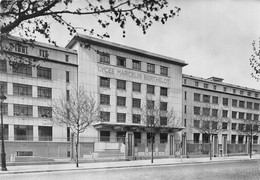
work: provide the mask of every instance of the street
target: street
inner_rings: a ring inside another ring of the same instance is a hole
[[[185,180],[198,180],[196,179],[205,180],[248,180],[260,180],[260,160],[245,160],[247,161],[225,162],[197,163],[195,164],[187,164],[179,165],[181,164],[169,165],[162,165],[151,167],[137,167],[121,168],[117,168],[94,170],[82,170],[66,171],[31,173],[5,174],[0,175],[1,180],[44,180],[60,180],[58,179],[67,180],[93,180],[109,180],[113,179],[124,180],[149,180],[153,179],[160,180],[172,179],[176,180],[180,179]]]

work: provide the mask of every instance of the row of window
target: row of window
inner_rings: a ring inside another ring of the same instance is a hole
[[[110,78],[102,77],[100,77],[100,87],[110,88]],[[126,90],[126,81],[124,80],[118,80],[116,81],[117,83],[117,89],[124,90]],[[132,82],[132,91],[135,92],[141,92],[141,83]],[[150,94],[155,94],[155,86],[153,85],[147,85],[147,93]],[[164,87],[160,87],[160,95],[163,96],[167,96],[168,94],[168,89]]]
[[[102,63],[110,64],[110,55],[107,53],[100,53],[99,56],[99,61]],[[132,60],[132,68],[136,70],[142,70],[141,67],[142,67],[141,64],[143,62],[136,60]],[[117,57],[117,66],[124,67],[126,67],[126,58],[118,56]],[[155,64],[147,63],[147,72],[151,73],[155,73]],[[160,74],[166,76],[168,76],[168,67],[162,66],[160,66]]]
[[[33,126],[27,125],[14,125],[14,140],[18,140],[33,141]],[[38,126],[38,140],[41,141],[52,141],[53,137],[53,131],[51,126]],[[9,129],[7,124],[5,124],[4,127],[4,138],[5,140],[9,140]]]
[[[232,118],[235,119],[241,119],[252,120],[253,117],[253,120],[259,120],[259,114],[246,113],[242,112],[232,111]]]
[[[259,97],[259,93],[257,92],[255,92],[247,91],[247,94],[246,95],[250,97],[252,97],[252,96],[254,92],[254,97],[258,98]],[[209,87],[209,84],[207,83],[203,83],[203,87],[206,89],[210,88]],[[245,91],[241,89],[240,91],[239,89],[239,94],[241,95],[245,95]],[[228,87],[224,86],[223,88],[223,92],[228,92]],[[235,94],[237,94],[238,90],[234,88],[233,87],[232,92]],[[217,90],[217,85],[213,84],[212,87],[213,90]],[[196,87],[199,87],[199,82],[197,81],[195,81],[194,84]],[[184,79],[184,84],[187,84],[187,79]]]
[[[31,85],[27,85],[23,84],[13,83],[13,95],[22,96],[28,96],[32,97],[32,87]],[[52,97],[52,88],[43,87],[37,86],[37,97],[42,98],[46,98],[51,99]],[[6,93],[7,93],[7,82],[1,82],[0,80],[0,87],[3,87],[3,92]]]
[[[14,116],[33,116],[33,106],[31,105],[25,105],[17,104],[13,104],[13,110]],[[38,107],[38,117],[52,118],[52,109],[51,107],[39,106]],[[8,115],[8,105],[7,103],[3,103],[3,113],[4,115]]]
[[[231,129],[234,130],[244,131],[248,131],[248,132],[252,130],[254,132],[259,132],[259,126],[257,125],[246,124],[238,123],[232,123],[231,125]]]
[[[213,129],[217,129],[215,130],[220,129],[227,130],[228,124],[227,122],[220,122],[222,123],[215,121],[206,121],[194,120],[194,127],[199,128],[205,128],[207,129],[211,127]]]

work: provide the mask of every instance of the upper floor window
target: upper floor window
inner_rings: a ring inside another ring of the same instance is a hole
[[[100,104],[109,105],[110,103],[110,96],[109,95],[101,94],[100,95]]]
[[[132,61],[132,68],[134,69],[141,70],[141,61],[133,60]]]
[[[147,72],[154,73],[155,73],[155,65],[153,64],[147,63]]]
[[[199,86],[199,82],[195,81],[195,86],[198,87]]]
[[[161,87],[160,90],[160,95],[163,96],[167,96],[168,94],[168,89],[163,87]]]
[[[6,61],[2,60],[0,60],[0,72],[7,72],[7,65]]]
[[[103,122],[109,122],[110,120],[110,112],[101,111],[100,114],[102,123]]]
[[[133,82],[132,85],[132,91],[137,92],[141,92],[141,83],[137,83]]]
[[[203,102],[210,103],[210,96],[208,95],[203,95]]]
[[[236,111],[232,111],[232,118],[236,119],[237,117],[237,112]]]
[[[66,82],[69,83],[70,81],[70,72],[68,71],[66,71]]]
[[[167,111],[167,102],[160,102],[160,110],[163,111]]]
[[[28,66],[30,65],[22,64],[18,64],[15,66],[13,66],[13,73],[16,74],[20,74],[30,76],[32,76],[32,67]]]
[[[37,77],[41,78],[50,79],[52,78],[51,68],[39,67],[37,69]]]
[[[167,126],[167,117],[163,116],[160,116],[160,126]]]
[[[258,93],[255,93],[255,94],[256,99],[259,95]]]
[[[195,105],[194,110],[194,115],[200,115],[200,107],[196,107]]]
[[[147,93],[150,94],[154,94],[155,92],[155,86],[151,85],[147,85]]]
[[[48,51],[47,50],[39,49],[39,56],[45,58],[49,57],[48,56]]]
[[[15,52],[24,53],[22,54],[27,54],[28,52],[28,47],[26,46],[24,46],[20,44],[15,44]]]
[[[168,67],[161,66],[160,69],[160,74],[166,76],[168,76]]]
[[[133,98],[132,105],[132,107],[137,108],[141,108],[141,99]]]
[[[110,78],[102,77],[100,77],[100,87],[105,87],[109,88],[110,86]]]
[[[226,92],[227,91],[227,87],[223,87],[223,91]]]
[[[217,86],[215,85],[213,85],[213,90],[216,90]]]
[[[99,61],[103,63],[110,64],[110,55],[108,53],[100,52],[99,55]]]
[[[14,115],[17,116],[32,116],[33,114],[32,115],[33,110],[33,106],[31,105],[27,105],[15,104],[13,105],[14,109]]]
[[[32,86],[30,85],[18,84],[14,83],[13,86],[13,95],[29,96],[32,96]]]
[[[68,62],[69,62],[69,55],[65,55],[65,61]]]
[[[235,94],[236,93],[236,89],[233,89],[233,93]]]
[[[117,89],[127,90],[126,89],[126,81],[122,80],[117,80]]]
[[[247,102],[247,107],[248,109],[252,109],[253,105],[253,103],[251,102]]]
[[[247,92],[247,95],[250,96],[251,96],[251,92]]]
[[[117,122],[125,123],[126,121],[126,114],[124,113],[117,113]]]
[[[46,98],[51,99],[52,97],[52,89],[51,88],[43,87],[37,87],[38,95],[39,98]]]
[[[204,83],[204,88],[208,88],[208,84],[206,83]]]
[[[117,56],[117,65],[120,66],[126,67],[126,59],[122,57]]]
[[[38,117],[40,117],[51,118],[52,116],[52,108],[50,107],[38,106]]]
[[[187,79],[184,79],[184,84],[187,84]]]
[[[212,103],[214,104],[218,104],[218,97],[216,96],[212,96]]]
[[[223,98],[223,105],[229,106],[228,105],[228,98]]]
[[[200,94],[196,93],[194,93],[194,101],[200,102]]]
[[[212,115],[213,117],[217,117],[218,115],[218,109],[212,109]]]
[[[222,117],[228,117],[228,110],[223,110],[222,113]]]
[[[133,114],[132,117],[132,122],[138,124],[140,124],[141,120],[141,115],[137,114]]]
[[[208,116],[210,115],[210,108],[204,108],[203,106],[202,113],[203,115]]]
[[[233,107],[237,107],[237,100],[236,99],[232,99],[232,105]]]
[[[124,97],[118,96],[117,99],[117,106],[126,106],[126,97]]]
[[[254,103],[254,108],[255,110],[259,110],[259,103]]]
[[[239,101],[239,107],[240,107],[244,108],[245,106],[245,101]]]
[[[240,95],[243,95],[244,93],[244,91],[242,90],[240,90]]]
[[[7,82],[4,82],[0,81],[0,94],[2,92],[6,94],[7,92]]]
[[[147,108],[150,109],[154,109],[155,103],[153,100],[147,100]]]
[[[3,115],[8,115],[8,104],[7,103],[3,103],[3,108],[2,106],[3,110]]]

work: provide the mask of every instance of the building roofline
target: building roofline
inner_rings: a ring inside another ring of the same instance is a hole
[[[221,85],[229,86],[229,87],[241,89],[249,91],[256,91],[256,92],[260,93],[260,90],[252,88],[250,88],[246,87],[233,84],[221,82],[213,81],[208,78],[203,78],[190,75],[184,74],[181,75],[185,78],[190,78],[198,80],[207,82]]]
[[[123,45],[116,43],[111,42],[104,40],[103,40],[89,36],[80,34],[77,34],[79,35],[73,37],[70,42],[66,45],[66,48],[71,48],[78,42],[85,42],[104,47],[108,48],[112,48],[117,50],[124,51],[129,53],[134,54],[141,56],[144,56],[149,58],[158,59],[168,63],[176,64],[182,66],[182,67],[187,65],[187,63],[185,63],[185,61],[169,57],[153,53],[135,48]]]

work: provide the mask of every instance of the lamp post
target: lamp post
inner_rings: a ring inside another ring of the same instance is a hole
[[[2,141],[1,146],[1,165],[2,171],[7,171],[6,164],[5,150],[4,143],[4,131],[3,116],[3,103],[7,98],[3,93],[0,95],[1,111],[1,143]]]

